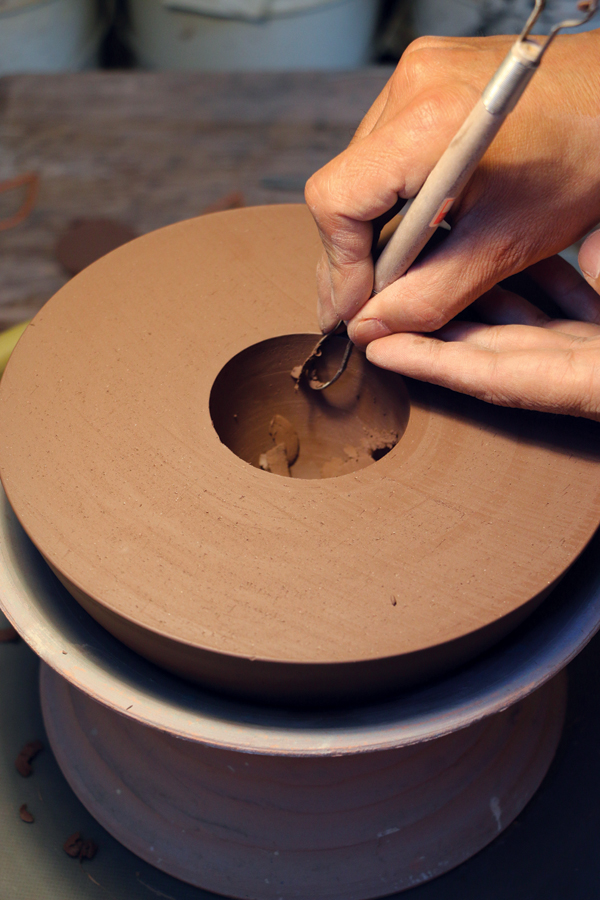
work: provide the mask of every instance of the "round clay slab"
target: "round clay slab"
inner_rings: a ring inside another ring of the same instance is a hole
[[[282,477],[260,469],[221,444],[210,415],[227,419],[230,438],[237,420],[254,435],[262,404],[235,410],[234,379],[221,377],[217,400],[211,393],[219,372],[248,347],[314,331],[314,268],[319,252],[318,236],[306,209],[300,205],[240,209],[187,221],[131,241],[83,271],[49,301],[24,334],[3,377],[0,398],[3,427],[0,467],[8,497],[27,533],[78,600],[102,624],[132,648],[169,669],[213,687],[260,699],[306,701],[361,697],[434,676],[473,657],[504,636],[530,613],[587,543],[600,521],[599,424],[586,421],[496,408],[450,392],[395,377],[399,401],[392,423],[401,438],[393,449],[372,465],[338,477]],[[314,400],[297,391],[299,411],[313,403],[315,429],[350,426],[358,411],[367,430],[378,402],[377,376],[357,352],[345,388]],[[287,377],[285,354],[265,382],[264,435]],[[393,400],[388,379],[380,387],[390,414]],[[356,406],[343,393],[356,386]],[[252,378],[261,374],[253,355]]]

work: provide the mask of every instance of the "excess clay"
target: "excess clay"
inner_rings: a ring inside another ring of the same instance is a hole
[[[0,396],[4,433],[0,456],[2,481],[20,522],[69,591],[108,630],[146,658],[211,688],[268,702],[321,702],[364,698],[441,674],[486,650],[530,614],[584,548],[600,521],[598,423],[498,408],[374,368],[355,351],[342,378],[325,391],[295,390],[290,371],[314,347],[314,271],[319,251],[318,234],[304,206],[235,209],[187,221],[131,241],[83,271],[50,300],[23,335],[3,377]],[[293,477],[277,477],[259,468],[260,456],[278,449]],[[288,461],[290,431],[276,417],[288,422],[298,441],[298,458]]]

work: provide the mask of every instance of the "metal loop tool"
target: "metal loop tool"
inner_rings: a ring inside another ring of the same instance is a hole
[[[576,7],[583,15],[579,18],[566,19],[555,25],[547,36],[532,37],[531,32],[546,5],[546,0],[535,0],[535,5],[521,33],[483,92],[481,97],[427,178],[416,197],[404,207],[402,220],[375,264],[374,294],[379,293],[405,273],[440,225],[456,200],[461,194],[509,113],[513,110],[539,65],[543,56],[559,31],[581,26],[591,19],[598,7],[599,0],[580,0]],[[298,382],[304,378],[313,389],[321,390],[336,382],[345,369],[350,355],[350,350],[346,353],[338,370],[330,380],[324,383],[318,380],[315,369],[317,357],[322,355],[328,336],[339,333],[340,322],[338,327],[319,341],[313,352],[303,364]]]

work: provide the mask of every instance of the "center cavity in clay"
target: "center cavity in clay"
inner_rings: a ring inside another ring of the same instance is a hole
[[[406,428],[410,413],[408,394],[401,380],[371,365],[361,353],[354,353],[342,378],[324,391],[315,391],[303,383],[298,390],[290,372],[297,360],[311,351],[315,341],[315,334],[296,334],[270,339],[251,346],[235,356],[225,365],[215,380],[210,397],[210,414],[219,438],[236,455],[250,464],[276,475],[307,479],[326,478],[352,473],[372,464],[385,455],[397,444]],[[322,365],[325,376],[336,370],[346,339],[334,339],[332,351]]]

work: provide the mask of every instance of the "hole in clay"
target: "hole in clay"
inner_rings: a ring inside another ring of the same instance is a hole
[[[372,458],[375,462],[379,460],[389,453],[392,447],[386,446],[385,447],[377,448],[373,449],[371,453]]]
[[[306,384],[297,389],[290,371],[305,359],[313,348],[318,336],[311,334],[298,334],[269,339],[247,348],[231,359],[217,375],[210,396],[210,412],[213,424],[222,443],[247,463],[275,474],[310,479],[333,477],[353,472],[372,464],[387,455],[405,431],[410,411],[408,393],[402,377],[374,367],[361,352],[354,350],[346,371],[338,382],[322,392],[313,391]],[[336,337],[319,365],[319,376],[324,380],[336,371],[345,347],[345,339]]]

